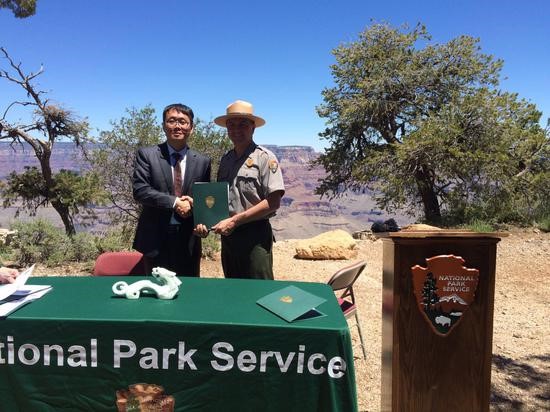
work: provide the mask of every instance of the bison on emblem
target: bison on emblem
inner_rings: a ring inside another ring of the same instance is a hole
[[[412,274],[413,288],[419,310],[430,325],[433,331],[439,335],[446,336],[462,319],[469,306],[474,300],[479,278],[479,270],[464,267],[465,260],[461,257],[452,255],[440,255],[426,259],[427,267],[416,265],[411,268]]]

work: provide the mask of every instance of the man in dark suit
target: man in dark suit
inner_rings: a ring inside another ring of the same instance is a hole
[[[193,226],[191,190],[194,182],[210,182],[211,159],[187,147],[187,141],[193,130],[194,115],[192,109],[182,104],[173,104],[166,107],[163,112],[163,129],[168,141],[156,146],[140,148],[136,155],[133,179],[133,196],[143,207],[137,226],[133,247],[144,254],[147,259],[149,267],[162,267],[184,276],[200,276],[201,239],[193,234]]]

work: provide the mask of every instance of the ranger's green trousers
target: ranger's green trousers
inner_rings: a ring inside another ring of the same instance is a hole
[[[273,280],[273,257],[272,253],[273,243],[273,235],[271,226],[268,220],[264,219],[246,224],[239,227],[231,234],[227,236],[222,236],[222,250],[221,254],[223,271],[226,278],[265,279]]]

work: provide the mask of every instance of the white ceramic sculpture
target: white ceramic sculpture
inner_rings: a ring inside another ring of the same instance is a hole
[[[124,296],[129,299],[139,299],[141,292],[152,293],[156,294],[159,299],[172,299],[178,292],[182,282],[176,277],[176,273],[160,267],[157,267],[152,270],[153,277],[160,282],[160,285],[149,280],[141,280],[131,284],[121,281],[115,283],[112,288],[113,293],[119,296]]]

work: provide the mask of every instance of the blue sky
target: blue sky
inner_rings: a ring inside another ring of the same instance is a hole
[[[179,101],[191,106],[200,119],[209,120],[225,112],[226,105],[238,98],[254,103],[256,113],[267,120],[267,125],[256,130],[255,139],[257,143],[286,145],[308,145],[320,150],[328,144],[316,136],[325,126],[314,110],[322,101],[321,91],[332,84],[330,65],[334,62],[331,51],[340,44],[354,41],[373,19],[395,25],[424,23],[436,42],[443,43],[462,34],[480,37],[482,51],[504,60],[502,89],[515,92],[535,104],[543,113],[543,124],[550,115],[550,0],[494,0],[432,1],[302,0],[269,2],[265,1],[191,1],[97,0],[93,1],[57,0],[53,1],[39,0],[36,15],[27,19],[15,19],[9,10],[0,9],[0,43],[26,71],[35,71],[43,64],[46,72],[38,78],[41,89],[51,91],[49,97],[88,119],[94,131],[110,129],[109,121],[121,118],[128,107],[142,107],[150,103],[160,115],[164,106]],[[24,97],[21,91],[1,80],[0,85],[0,108],[2,112],[10,101]]]

